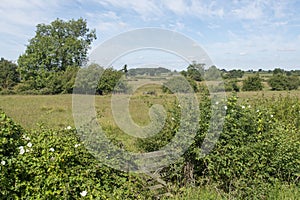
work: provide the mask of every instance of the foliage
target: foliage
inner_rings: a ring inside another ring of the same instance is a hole
[[[198,92],[198,89],[197,84],[194,80],[190,78],[186,78],[182,76],[175,76],[170,79],[165,83],[164,83],[162,87],[162,91],[165,93],[189,93]]]
[[[84,147],[84,143],[79,140],[73,128],[69,127],[63,130],[47,130],[43,128],[37,131],[27,132],[13,122],[3,113],[1,113],[1,130],[0,134],[1,138],[1,146],[0,157],[1,163],[0,167],[1,171],[1,199],[77,199],[81,198],[96,199],[138,199],[147,198],[148,192],[141,190],[142,180],[135,175],[124,173],[107,167],[97,162],[88,152]]]
[[[231,79],[234,78],[234,79],[238,78],[242,78],[244,74],[244,71],[243,71],[239,69],[238,70],[234,69],[235,70],[231,70],[227,72],[226,71],[223,75],[223,78],[227,79]]]
[[[211,80],[213,81],[220,80],[222,79],[220,70],[217,67],[213,65],[213,66],[210,67],[206,70],[205,75],[205,80],[209,81]]]
[[[122,82],[122,77],[124,74],[123,72],[115,70],[116,69],[110,68],[106,68],[108,69],[105,69],[99,80],[99,82],[97,88],[97,92],[100,94],[108,94],[112,92],[121,93],[126,93],[129,89],[129,87],[125,81],[124,79]]]
[[[262,90],[263,88],[262,82],[261,77],[260,79],[258,72],[256,75],[247,77],[244,81],[243,79],[243,83],[242,90],[245,91],[255,91]]]
[[[273,75],[280,74],[284,74],[285,72],[285,70],[279,68],[275,68],[273,71]]]
[[[19,74],[17,71],[17,65],[13,63],[10,61],[6,60],[3,58],[1,58],[0,63],[0,91],[3,90],[11,90],[19,81]]]
[[[298,76],[287,76],[281,73],[276,73],[278,74],[274,74],[268,81],[269,85],[271,86],[272,90],[279,90],[277,91],[286,90],[293,90],[298,89],[299,85],[300,85],[300,81]]]
[[[58,93],[70,91],[70,88],[62,88],[71,85],[69,84],[63,85],[66,81],[59,78],[65,72],[76,71],[78,67],[83,65],[86,61],[87,57],[87,52],[91,43],[96,37],[95,30],[90,31],[87,27],[86,21],[81,18],[77,20],[62,21],[64,20],[57,19],[48,25],[42,24],[37,25],[36,35],[29,41],[25,53],[20,56],[18,60],[18,72],[19,70],[22,84],[18,89],[22,91],[27,90],[31,90],[36,91],[43,90],[43,93]],[[57,87],[52,90],[53,86]],[[67,69],[75,67],[73,69]],[[68,74],[66,76],[70,78]]]
[[[235,92],[239,92],[240,90],[240,89],[237,83],[239,81],[236,79],[228,79],[230,80],[226,80],[224,83],[225,91],[230,92],[234,91]]]
[[[280,187],[299,187],[299,175],[300,167],[299,163],[300,143],[299,131],[300,129],[300,104],[297,98],[290,97],[266,100],[267,99],[259,99],[254,101],[252,105],[246,102],[239,104],[236,95],[229,98],[224,108],[227,112],[222,132],[212,152],[203,158],[201,147],[209,126],[209,120],[211,115],[210,109],[212,105],[208,97],[202,96],[200,104],[200,118],[198,132],[190,149],[185,153],[183,158],[176,163],[165,168],[161,173],[165,175],[165,180],[173,182],[177,185],[187,185],[194,184],[202,186],[213,185],[220,190],[233,197],[242,199],[249,198],[255,198],[260,199],[272,196],[277,196],[276,192],[280,191]],[[155,138],[151,139],[149,143],[142,141],[143,148],[147,150],[157,150],[151,148],[151,144],[155,144],[156,148],[166,145],[168,141],[157,138],[169,138],[177,132],[180,116],[176,102],[173,107],[172,121],[168,122],[164,130]],[[170,126],[174,120],[175,125]]]
[[[201,81],[203,80],[204,70],[204,65],[206,64],[202,64],[194,62],[187,67],[187,71],[182,71],[181,73],[182,75],[191,79],[195,81]]]

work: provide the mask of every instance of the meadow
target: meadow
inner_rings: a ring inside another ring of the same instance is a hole
[[[162,176],[167,183],[162,189],[172,193],[172,197],[164,197],[168,199],[296,199],[300,196],[299,183],[299,152],[300,142],[299,138],[300,122],[300,89],[288,92],[276,91],[240,92],[235,94],[227,93],[228,99],[227,105],[228,109],[224,129],[219,142],[212,153],[204,159],[194,159],[199,148],[195,143],[193,149],[183,157],[194,165],[206,165],[199,168],[195,167],[194,174],[196,183],[182,184],[186,181],[185,174],[182,170],[185,166],[185,162],[180,161],[176,164],[166,168]],[[69,195],[76,199],[82,198],[84,193],[79,188],[85,187],[84,191],[88,191],[87,197],[95,198],[102,194],[101,199],[148,199],[157,196],[156,192],[146,190],[148,184],[144,176],[119,172],[104,167],[99,168],[97,161],[93,161],[81,144],[80,151],[73,148],[82,143],[73,135],[75,130],[72,112],[72,95],[67,95],[0,95],[0,109],[6,113],[16,123],[25,129],[19,133],[29,135],[34,148],[39,153],[35,154],[25,153],[21,162],[17,162],[16,166],[23,168],[33,167],[29,173],[29,177],[45,177],[44,181],[49,183],[42,187],[43,183],[36,181],[30,186],[26,186],[26,192],[15,195],[29,196],[37,192],[46,197],[38,196],[33,197],[38,199],[53,198],[65,198]],[[97,114],[97,118],[107,135],[116,145],[133,152],[149,151],[154,146],[158,147],[163,146],[169,141],[164,139],[170,136],[170,130],[177,126],[172,121],[163,132],[149,142],[140,140],[127,135],[120,130],[115,123],[111,109],[111,95],[100,96],[95,96],[95,107]],[[177,120],[173,112],[176,98],[171,94],[162,93],[161,88],[154,85],[145,85],[136,91],[131,97],[129,107],[132,119],[139,125],[147,125],[150,121],[148,110],[154,104],[162,104],[168,112],[168,121]],[[56,164],[51,163],[34,166],[25,160],[33,160],[38,163],[53,157],[45,149],[50,148],[55,144]],[[207,129],[205,124],[200,124],[198,143],[202,141],[201,136]],[[206,100],[202,93],[197,93],[200,104],[206,105]],[[71,180],[60,177],[70,176],[74,178],[73,182],[75,189],[69,186]],[[93,185],[98,181],[105,181],[104,185]],[[208,113],[204,106],[203,113],[204,118]],[[25,183],[30,185],[32,180],[27,178]],[[93,168],[97,169],[97,175],[93,175]],[[85,174],[86,169],[91,170],[89,174]],[[51,175],[42,171],[52,171]],[[21,156],[17,149],[16,156]],[[25,147],[27,141],[22,140]],[[20,181],[21,177],[13,177]],[[60,188],[52,188],[58,184]],[[3,196],[11,194],[3,192]],[[13,128],[10,130],[19,130],[19,128]],[[5,178],[1,183],[6,184]],[[156,91],[150,95],[149,91]],[[105,174],[110,174],[107,179]],[[118,188],[115,193],[113,188]],[[74,173],[78,169],[78,174]]]

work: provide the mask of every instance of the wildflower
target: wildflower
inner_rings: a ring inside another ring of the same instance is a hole
[[[80,195],[84,197],[87,195],[87,191],[84,191],[80,192]]]
[[[260,110],[255,111],[258,112],[260,112]]]
[[[224,106],[224,109],[227,110],[229,108],[226,106]]]
[[[19,147],[20,153],[21,155],[25,153],[25,150],[23,146],[21,146]]]
[[[181,108],[181,105],[179,103],[178,107]]]
[[[30,141],[27,145],[27,147],[31,148],[32,147],[32,143]]]
[[[49,151],[54,152],[55,150],[55,149],[51,147],[49,150]]]
[[[248,105],[248,108],[251,108],[251,105]]]
[[[172,119],[171,117],[172,121],[176,120],[172,117]]]
[[[6,163],[3,159],[1,162],[1,166],[2,164],[4,166]]]
[[[28,140],[27,141],[31,139],[27,136],[25,135],[23,135],[23,136],[24,140]]]
[[[270,117],[273,118],[273,115],[271,113]]]
[[[69,130],[73,127],[70,126],[67,126],[66,129]]]
[[[245,106],[242,106],[242,109],[245,109]]]
[[[218,101],[214,103],[217,105],[220,103]]]
[[[79,147],[81,145],[79,144],[75,144],[75,148]]]

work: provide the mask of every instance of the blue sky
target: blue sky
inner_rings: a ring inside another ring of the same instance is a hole
[[[138,28],[151,27],[163,28],[179,32],[196,41],[206,52],[217,67],[228,69],[238,68],[245,69],[271,69],[278,67],[289,69],[300,69],[300,1],[292,0],[225,0],[210,1],[198,0],[152,0],[103,0],[99,1],[93,0],[79,0],[69,1],[53,0],[49,1],[37,0],[2,0],[0,7],[1,22],[0,20],[0,38],[1,42],[0,57],[15,61],[24,52],[29,39],[35,35],[35,26],[40,23],[49,23],[57,18],[66,20],[81,17],[87,20],[89,27],[96,29],[98,39],[92,44],[93,48],[110,38],[123,32]]]

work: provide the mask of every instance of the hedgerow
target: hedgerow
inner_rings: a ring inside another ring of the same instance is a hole
[[[144,182],[138,176],[118,171],[103,165],[96,160],[84,147],[84,143],[80,141],[76,134],[74,129],[68,127],[64,130],[47,130],[42,127],[37,131],[26,131],[1,112],[0,117],[0,134],[1,140],[0,151],[1,171],[0,182],[1,190],[0,195],[1,199],[78,199],[82,198],[91,199],[145,199],[149,195],[147,191],[142,189]]]

